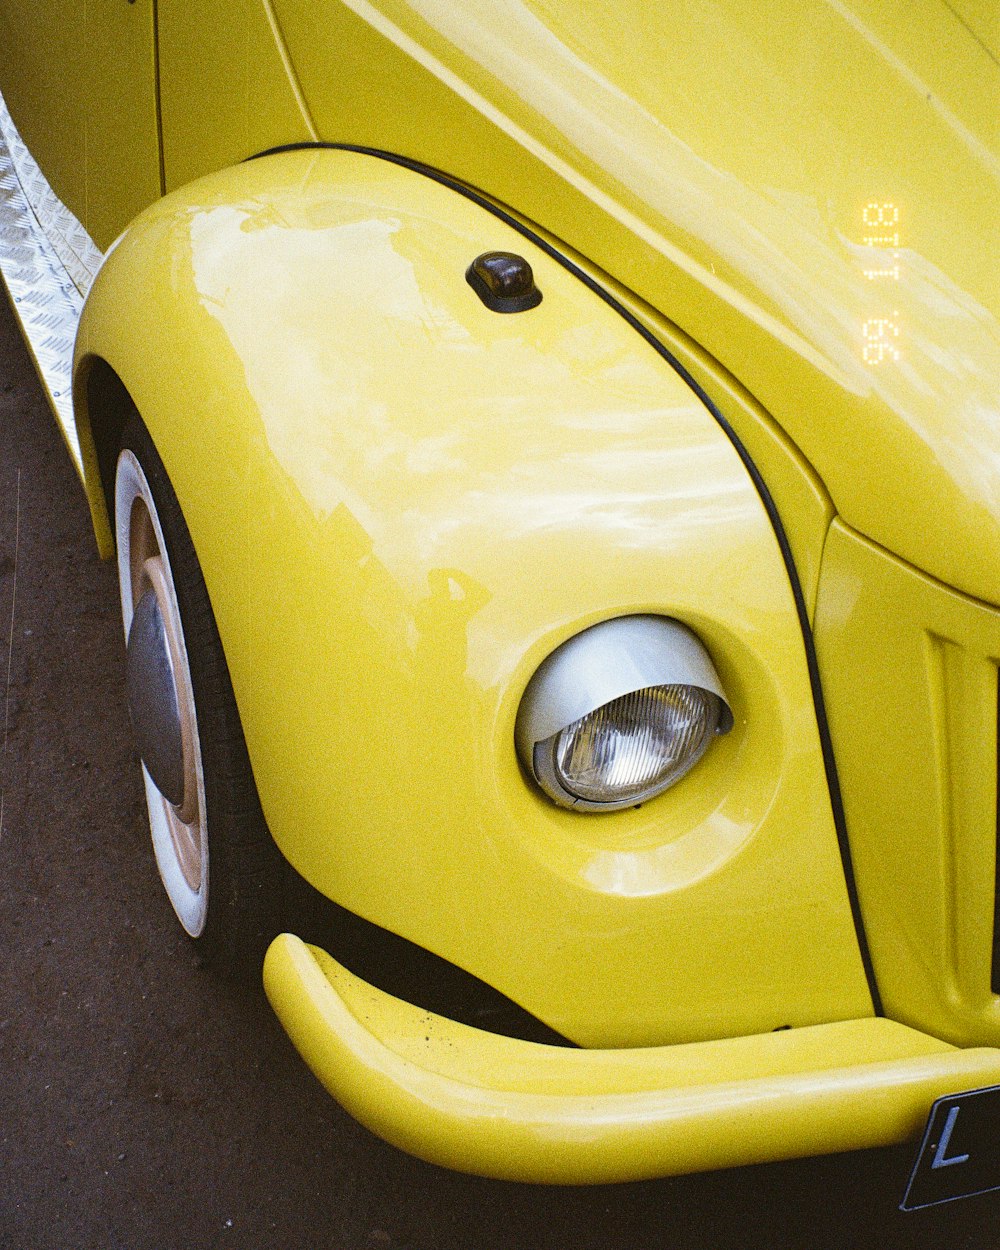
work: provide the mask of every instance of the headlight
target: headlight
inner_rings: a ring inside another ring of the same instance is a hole
[[[707,651],[691,631],[676,621],[654,616],[630,616],[604,622],[570,639],[543,662],[526,689],[517,718],[517,746],[523,765],[556,804],[591,811],[609,811],[643,802],[676,782],[698,762],[716,734],[728,732],[734,719]]]

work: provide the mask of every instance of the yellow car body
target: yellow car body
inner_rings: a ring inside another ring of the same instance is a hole
[[[448,1166],[525,1180],[623,1180],[901,1141],[917,1135],[935,1097],[1000,1082],[1000,1012],[995,951],[1000,555],[996,31],[989,6],[867,3],[628,5],[420,0],[169,0],[103,7],[1,0],[0,81],[9,121],[47,180],[32,209],[42,229],[71,215],[82,234],[53,243],[82,304],[72,363],[73,414],[57,406],[82,472],[102,553],[114,551],[107,502],[121,422],[107,378],[125,386],[167,467],[205,575],[267,824],[286,860],[322,894],[496,987],[581,1049],[502,1038],[422,1011],[362,981],[289,933],[274,940],[263,973],[274,1009],[320,1080],[363,1122],[406,1149]],[[677,786],[638,807],[594,816],[553,806],[524,773],[515,749],[515,719],[533,672],[559,645],[598,622],[640,614],[680,620],[707,646],[733,711],[734,727]],[[498,317],[469,288],[466,267],[491,248],[525,256],[544,297],[536,309]]]

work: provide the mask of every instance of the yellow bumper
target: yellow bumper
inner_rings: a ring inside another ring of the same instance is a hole
[[[740,1038],[648,1049],[583,1050],[546,1046],[492,1035],[421,1010],[364,983],[322,951],[284,933],[273,941],[264,963],[264,986],[274,1009],[297,1049],[329,1092],[366,1127],[404,1150],[443,1166],[499,1178],[549,1183],[597,1183],[633,1180],[897,1143],[918,1135],[933,1100],[944,1094],[1000,1083],[1000,1049],[959,1049],[887,1019],[867,1018]]]

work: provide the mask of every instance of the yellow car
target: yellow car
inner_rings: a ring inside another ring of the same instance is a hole
[[[825,0],[574,3],[569,0],[165,0],[80,5],[72,0],[0,1],[0,265],[87,492],[99,548],[119,569],[132,712],[159,870],[180,924],[217,959],[255,957],[279,1020],[326,1088],[369,1128],[429,1161],[497,1177],[580,1183],[644,1178],[916,1139],[927,1127],[907,1206],[999,1185],[1000,945],[996,937],[1000,504],[997,19],[989,0]],[[324,897],[496,989],[560,1036],[549,1045],[447,1019],[357,977],[278,915],[284,862]]]

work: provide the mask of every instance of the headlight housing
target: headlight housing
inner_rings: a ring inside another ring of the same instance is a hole
[[[526,689],[517,718],[516,741],[522,763],[548,797],[561,806],[588,811],[612,811],[643,802],[673,785],[698,762],[716,734],[728,732],[733,723],[732,713],[709,655],[693,631],[669,618],[639,615],[605,621],[569,639],[542,663]]]

